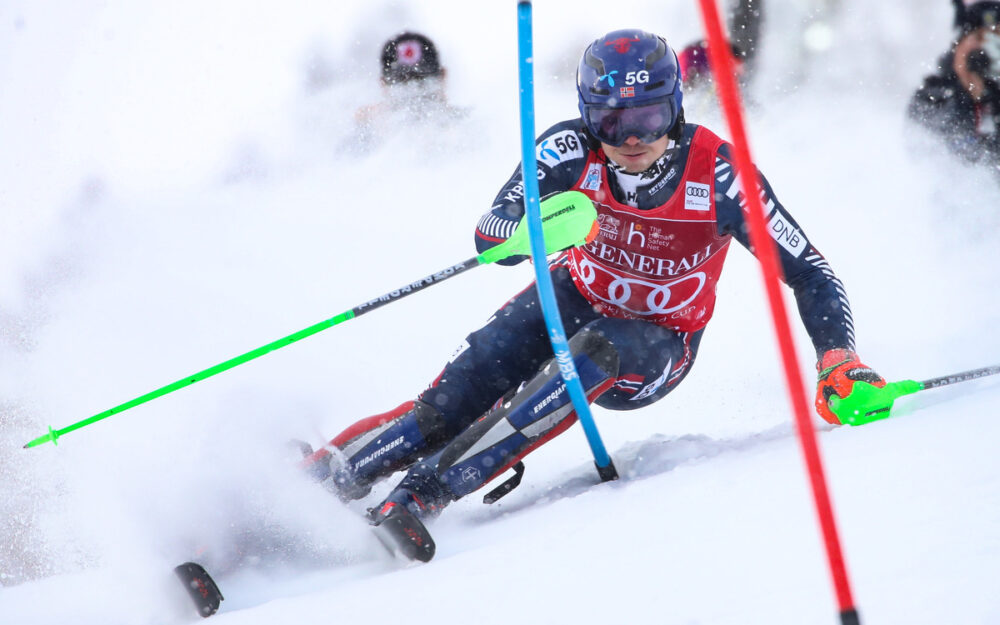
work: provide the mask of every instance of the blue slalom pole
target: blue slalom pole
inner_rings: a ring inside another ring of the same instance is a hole
[[[530,0],[518,0],[518,31],[519,77],[522,161],[522,175],[524,187],[524,199],[538,294],[556,359],[573,405],[591,448],[600,477],[604,481],[617,479],[617,472],[598,432],[568,344],[555,296],[546,256],[539,202],[539,192],[536,171],[533,83],[532,22],[532,6]]]

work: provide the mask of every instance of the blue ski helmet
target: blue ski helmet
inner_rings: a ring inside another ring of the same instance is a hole
[[[641,30],[629,29],[613,31],[591,43],[585,51],[578,67],[577,80],[580,113],[587,130],[601,142],[616,146],[622,145],[628,136],[635,136],[645,143],[650,143],[669,133],[676,125],[681,115],[682,105],[681,79],[676,54],[661,37]]]

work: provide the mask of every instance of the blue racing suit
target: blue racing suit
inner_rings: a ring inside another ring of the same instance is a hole
[[[714,304],[715,282],[731,238],[752,251],[744,218],[745,200],[728,144],[707,130],[690,123],[656,163],[639,175],[618,169],[576,119],[561,122],[543,133],[536,142],[537,174],[541,196],[577,188],[591,196],[598,208],[601,231],[595,242],[560,255],[549,263],[557,301],[582,382],[590,400],[613,411],[646,407],[669,393],[689,372]],[[338,492],[349,498],[364,496],[373,481],[409,466],[409,472],[387,501],[425,515],[480,487],[575,422],[575,415],[553,357],[534,285],[530,285],[500,307],[484,326],[468,335],[458,353],[420,396],[392,411],[362,420],[348,428],[315,456],[316,461],[334,459],[332,478]],[[792,288],[801,318],[819,356],[832,348],[854,349],[853,323],[846,293],[827,262],[778,200],[766,179],[759,172],[770,234],[776,241],[785,282]],[[501,188],[490,210],[479,220],[474,238],[480,252],[508,239],[524,213],[524,189],[519,167]],[[526,257],[510,257],[500,264],[516,264]]]

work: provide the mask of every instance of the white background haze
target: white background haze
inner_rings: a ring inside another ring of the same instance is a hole
[[[431,564],[399,568],[385,557],[362,520],[287,465],[285,442],[296,437],[318,446],[355,420],[412,398],[432,379],[463,338],[532,278],[531,267],[485,267],[211,379],[28,451],[25,442],[326,318],[473,255],[473,227],[519,159],[515,2],[128,2],[8,0],[0,5],[0,596],[0,622],[13,625],[168,624],[198,621],[169,570],[193,558],[215,570],[226,600],[212,623],[240,625],[305,622],[791,624],[836,622],[836,606],[754,260],[736,245],[720,284],[718,308],[690,377],[671,396],[639,412],[594,414],[623,480],[600,485],[578,426],[527,458],[524,484],[496,506],[483,506],[478,493],[454,504],[432,526],[439,552]],[[996,252],[1000,230],[1000,187],[986,169],[958,163],[904,117],[907,98],[949,43],[951,11],[948,0],[770,1],[748,118],[753,155],[783,201],[848,287],[862,358],[890,379],[923,379],[1000,362],[1000,280]],[[821,428],[820,442],[855,598],[865,624],[1000,623],[1000,460],[996,378],[919,394],[898,403],[898,417],[859,428]],[[678,49],[701,35],[695,3],[538,1],[534,8],[537,131],[577,114],[572,73],[586,43],[615,28],[640,27],[662,34]],[[386,141],[365,152],[350,139],[354,110],[379,98],[378,55],[383,41],[405,27],[416,29],[438,42],[452,101],[470,114],[445,132],[411,125],[388,128]],[[793,320],[805,383],[813,389],[815,356],[797,318]],[[690,94],[687,118],[730,136],[715,112]]]

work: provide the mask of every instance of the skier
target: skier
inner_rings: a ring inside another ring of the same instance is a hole
[[[445,86],[446,70],[441,64],[437,48],[431,39],[419,33],[406,31],[391,38],[383,44],[380,58],[383,101],[360,108],[355,114],[356,136],[351,140],[362,148],[377,143],[385,126],[396,128],[410,124],[415,121],[435,123],[445,126],[466,116],[467,112],[448,103]]]
[[[699,39],[684,47],[678,55],[679,66],[681,77],[685,90],[712,84],[713,80],[709,62],[707,40]],[[735,64],[736,76],[739,82],[744,82],[745,77],[745,65],[743,52],[733,44],[731,48]]]
[[[577,80],[580,117],[559,123],[544,132],[535,143],[541,195],[576,189],[591,197],[598,209],[600,232],[588,245],[564,251],[548,265],[579,376],[590,401],[610,410],[629,410],[648,406],[671,392],[691,370],[705,327],[713,314],[716,286],[731,239],[750,249],[744,215],[744,199],[733,164],[732,147],[706,128],[685,122],[677,56],[663,38],[640,30],[618,30],[589,44],[579,64]],[[576,417],[554,358],[533,284],[502,305],[486,325],[470,334],[436,380],[420,395],[393,410],[357,421],[304,461],[343,500],[362,499],[376,480],[408,467],[402,482],[369,514],[375,526],[394,518],[429,518],[449,503],[476,490],[574,423]],[[816,406],[824,420],[839,423],[826,404],[831,395],[847,396],[858,379],[882,387],[886,382],[856,356],[850,307],[841,282],[761,177],[771,236],[777,241],[786,283],[793,289],[801,318],[817,352],[819,377]],[[480,252],[508,239],[524,213],[524,190],[519,167],[499,192],[491,209],[479,221],[474,237]],[[526,257],[512,257],[501,264],[521,263]]]
[[[731,45],[741,51],[742,60],[752,66],[755,62],[761,46],[761,36],[765,19],[764,14],[764,0],[736,0],[731,4],[728,14],[729,31],[731,35]]]
[[[678,51],[678,65],[684,92],[684,112],[700,119],[708,118],[715,119],[721,115],[718,105],[718,97],[709,61],[708,42],[700,38]],[[748,64],[744,53],[732,42],[731,47],[735,77],[744,95],[744,104],[749,107],[753,106],[748,97],[747,87],[749,82]]]
[[[727,21],[729,25],[728,30],[731,35],[730,44],[740,81],[745,82],[756,59],[761,44],[760,40],[764,16],[764,0],[734,0],[730,5]],[[679,50],[678,55],[683,84],[686,91],[703,83],[711,84],[712,78],[708,61],[708,45],[706,40],[698,39]]]
[[[926,77],[923,84],[914,94],[910,102],[908,112],[911,117],[944,138],[949,149],[969,162],[983,161],[1000,168],[1000,2],[977,2],[966,6],[959,0],[955,0],[957,35],[949,51],[939,59],[937,73]]]

